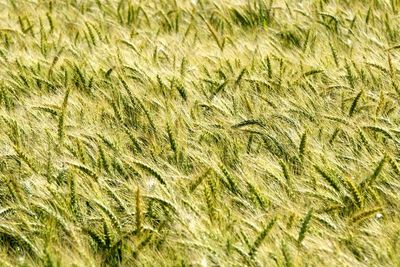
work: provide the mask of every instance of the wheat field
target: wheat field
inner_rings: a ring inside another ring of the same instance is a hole
[[[302,0],[145,0],[0,0],[0,266],[358,266],[400,266],[400,60],[400,0]]]

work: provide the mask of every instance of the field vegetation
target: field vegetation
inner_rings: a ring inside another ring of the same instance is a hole
[[[400,27],[400,0],[302,0],[142,0],[0,0],[0,266],[362,266],[400,266]]]

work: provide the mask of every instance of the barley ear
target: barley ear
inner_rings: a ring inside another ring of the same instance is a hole
[[[317,172],[324,178],[335,191],[340,192],[339,181],[333,176],[329,174],[323,170],[319,167],[315,165],[314,167]]]
[[[307,134],[308,133],[304,132],[301,138],[300,144],[299,147],[299,155],[302,162],[304,160],[304,156],[306,151],[307,139]]]
[[[355,87],[355,78],[353,74],[350,66],[347,61],[346,59],[345,68],[347,73],[346,77],[349,84],[352,89],[356,88]]]
[[[135,216],[136,218],[136,230],[138,234],[139,234],[142,228],[143,221],[143,217],[141,205],[141,197],[140,188],[138,187],[136,191],[135,201],[136,203],[136,212]]]
[[[81,219],[81,215],[79,207],[77,195],[76,188],[75,178],[70,173],[70,204],[72,211],[74,214],[77,220],[80,221]]]
[[[299,246],[300,245],[304,239],[307,231],[308,231],[312,217],[313,211],[313,209],[310,209],[306,215],[303,219],[300,229],[297,241],[298,241]]]
[[[351,179],[352,178],[348,178],[344,180],[344,181],[347,186],[347,188],[349,191],[353,199],[353,201],[357,208],[361,208],[363,207],[364,199],[363,195],[361,193],[358,189],[357,187]]]
[[[368,186],[372,184],[377,178],[382,171],[387,159],[386,155],[384,155],[382,159],[381,159],[371,175],[363,180],[359,185],[360,190],[364,190],[366,186]]]
[[[61,108],[61,111],[59,116],[58,125],[58,134],[59,142],[60,146],[62,144],[65,133],[65,119],[68,102],[70,92],[70,88],[67,88],[64,98]]]
[[[349,117],[352,117],[356,109],[358,103],[363,93],[363,91],[361,90],[354,99],[351,106],[349,110]]]
[[[358,223],[359,223],[369,218],[371,218],[371,216],[377,213],[382,211],[382,208],[380,207],[374,207],[376,208],[371,208],[360,212],[354,215],[351,219],[351,223],[355,224]]]
[[[277,220],[276,216],[275,218],[271,219],[271,220],[265,228],[261,231],[253,244],[250,249],[249,254],[250,257],[253,258],[256,256],[258,249],[261,245],[264,240],[275,224]]]

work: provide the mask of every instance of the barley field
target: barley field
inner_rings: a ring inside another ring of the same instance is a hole
[[[400,266],[400,6],[399,0],[215,0],[0,0],[0,266],[341,266]]]

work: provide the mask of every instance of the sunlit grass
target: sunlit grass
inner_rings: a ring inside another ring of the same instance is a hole
[[[0,266],[399,266],[400,200],[399,57],[400,41],[399,1],[270,1],[264,0],[234,1],[171,1],[98,0],[34,1],[0,0]]]

